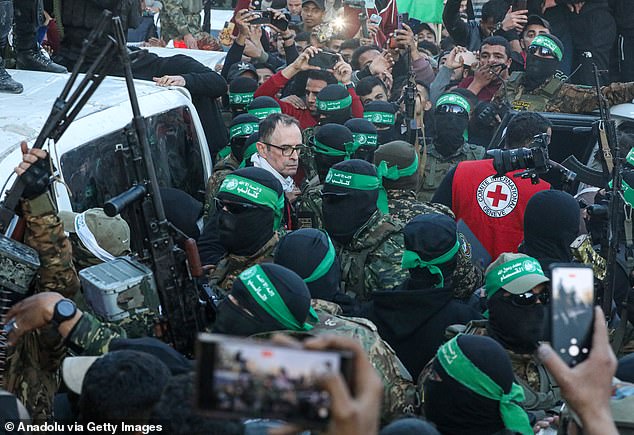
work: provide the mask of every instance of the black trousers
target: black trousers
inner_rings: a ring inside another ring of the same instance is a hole
[[[15,47],[17,51],[34,50],[38,49],[36,33],[38,28],[43,22],[43,5],[41,0],[14,0]]]
[[[617,39],[618,67],[618,79],[622,82],[630,82],[634,81],[634,35],[630,36],[624,36],[620,35]]]

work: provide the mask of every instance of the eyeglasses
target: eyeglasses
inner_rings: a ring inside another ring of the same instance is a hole
[[[461,106],[454,104],[443,104],[435,109],[437,113],[446,113],[463,114],[467,114],[467,111]]]
[[[545,291],[538,294],[536,294],[531,291],[521,294],[515,294],[511,296],[511,301],[513,305],[518,306],[530,306],[535,305],[539,301],[544,305],[548,303],[550,299],[549,292]]]
[[[306,147],[304,144],[299,144],[295,146],[288,145],[284,145],[280,146],[264,142],[261,143],[271,147],[281,150],[282,156],[288,157],[292,156],[295,151],[299,157],[304,151],[305,153]]]
[[[219,211],[225,210],[232,214],[240,214],[252,210],[260,208],[259,206],[253,204],[231,201],[215,197],[217,198],[214,198],[215,202],[216,210]]]
[[[533,54],[537,54],[543,57],[548,57],[555,58],[553,51],[545,47],[535,45],[531,45],[528,49],[528,53]]]

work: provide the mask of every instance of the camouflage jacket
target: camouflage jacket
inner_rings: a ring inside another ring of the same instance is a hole
[[[370,218],[357,232],[350,243],[344,246],[333,240],[342,268],[343,291],[360,301],[367,300],[370,292],[376,290],[386,290],[396,287],[408,277],[408,272],[400,267],[404,248],[404,241],[402,232],[403,224],[399,221],[377,211]]]
[[[239,256],[230,254],[225,256],[216,266],[213,266],[209,273],[209,283],[210,287],[219,290],[223,297],[231,290],[233,283],[239,274],[253,265],[272,261],[273,252],[280,238],[281,233],[275,233],[273,237],[261,248],[253,255],[249,257]]]
[[[451,168],[461,161],[482,159],[485,155],[485,149],[480,146],[465,143],[458,151],[449,157],[445,157],[436,150],[433,144],[428,144],[426,162],[418,192],[416,197],[422,201],[431,201],[434,193],[444,178]]]
[[[524,72],[515,72],[509,77],[506,87],[501,87],[493,98],[492,103],[503,107],[507,101],[514,110],[522,110],[569,113],[590,113],[598,108],[597,95],[595,88],[590,86],[583,86],[564,83],[561,78],[555,76],[534,90],[528,92],[523,85]],[[600,89],[607,100],[609,105],[613,105],[631,102],[634,98],[634,82],[628,83],[613,83]]]
[[[299,228],[311,228],[320,229],[324,228],[323,224],[322,203],[321,193],[323,188],[323,184],[319,184],[317,185],[309,185],[301,190],[302,191],[296,202],[296,206]]]
[[[201,20],[200,13],[203,8],[203,0],[163,0],[163,8],[160,15],[161,21],[161,36],[166,41],[173,39],[182,39],[184,35],[191,34],[195,36],[201,32]]]
[[[203,209],[203,215],[204,223],[207,224],[209,217],[214,213],[214,200],[219,190],[222,183],[228,174],[239,168],[240,164],[233,155],[231,152],[230,154],[215,165],[212,173],[208,180],[206,187],[204,208]]]

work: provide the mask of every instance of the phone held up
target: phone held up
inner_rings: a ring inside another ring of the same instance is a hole
[[[514,12],[523,10],[527,10],[527,0],[513,0],[512,5],[512,11]]]
[[[282,346],[269,341],[239,338],[217,334],[200,334],[197,345],[197,357],[195,403],[198,410],[212,417],[234,419],[247,417],[279,419],[309,428],[322,429],[327,426],[330,416],[330,395],[319,386],[320,378],[329,373],[341,373],[350,388],[352,377],[352,356],[349,352],[333,351],[315,351]]]
[[[340,59],[339,56],[335,53],[327,51],[321,51],[308,60],[308,64],[312,66],[316,66],[323,70],[328,70],[334,68],[334,67]]]

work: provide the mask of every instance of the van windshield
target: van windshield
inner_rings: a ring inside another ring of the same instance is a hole
[[[204,201],[205,180],[200,146],[188,107],[180,107],[146,118],[148,138],[159,184],[162,187],[171,187],[185,191],[200,201]],[[94,207],[102,207],[106,201],[131,187],[122,168],[121,153],[115,153],[115,146],[126,143],[125,129],[121,129],[80,146],[62,155],[60,162],[64,179],[72,194],[71,201],[73,211],[81,212]]]

